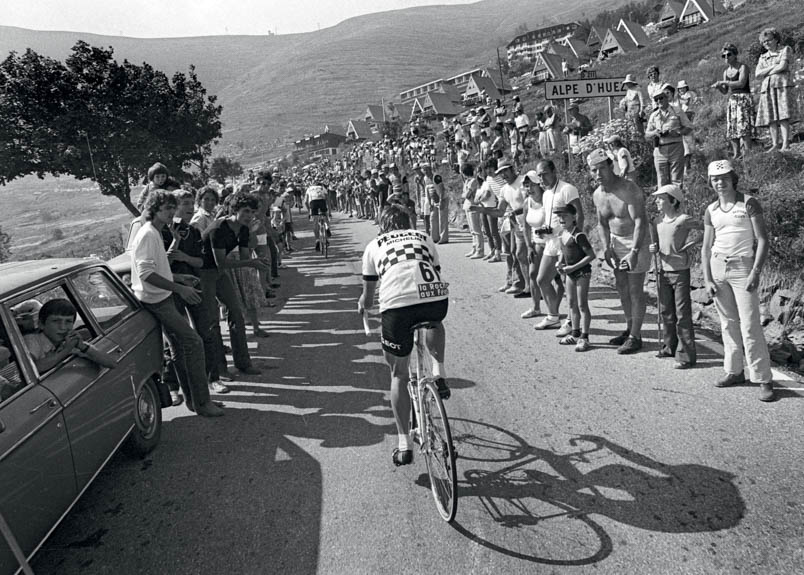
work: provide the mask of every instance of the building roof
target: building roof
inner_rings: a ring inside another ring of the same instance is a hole
[[[414,102],[408,102],[406,103],[401,103],[395,104],[396,109],[400,122],[407,123],[411,121],[414,106]]]
[[[415,114],[423,114],[423,107],[422,102],[424,99],[424,97],[414,99],[411,103],[411,112],[410,114],[411,120]]]
[[[357,140],[372,139],[372,133],[367,121],[360,119],[350,119],[347,128],[347,136],[350,136]]]
[[[607,32],[605,38],[602,43],[600,49],[601,52],[606,52],[619,49],[618,50],[623,53],[631,52],[638,47],[627,33],[610,28]]]
[[[501,98],[501,94],[492,80],[486,77],[473,76],[467,85],[465,92],[465,95],[473,85],[479,94],[485,92],[487,97],[494,99]]]
[[[444,83],[439,90],[441,94],[442,93],[448,96],[452,102],[456,103],[460,103],[462,100],[462,95],[456,86],[450,84]]]
[[[538,72],[540,72],[546,69],[552,79],[563,78],[562,63],[561,57],[551,53],[546,52],[542,52],[537,54],[532,72],[532,76],[536,76]]]
[[[364,119],[369,120],[378,121],[382,121],[384,116],[383,107],[380,105],[368,105]]]
[[[596,41],[597,44],[602,43],[606,35],[606,30],[592,26],[588,37],[586,42],[587,46],[593,45]]]
[[[620,19],[617,27],[617,31],[626,31],[637,47],[644,47],[649,45],[650,41],[642,26],[632,21],[624,19]]]
[[[569,63],[575,59],[575,55],[569,47],[555,42],[550,42],[544,51],[549,53],[554,54],[565,60]]]
[[[585,53],[587,48],[586,44],[582,41],[576,38],[570,38],[565,42],[565,46],[570,50],[575,58],[579,60],[583,59]]]
[[[661,11],[660,17],[666,17],[672,14],[675,18],[679,18],[683,10],[684,6],[683,2],[678,2],[674,0],[667,0],[667,1]]]
[[[447,116],[454,116],[460,114],[460,109],[455,105],[447,94],[439,92],[429,92],[424,99],[423,108],[432,107],[434,113],[438,115]]]
[[[323,133],[327,133],[345,137],[346,135],[345,130],[340,126],[332,126],[328,125],[325,125]]]
[[[701,13],[703,19],[708,22],[712,20],[716,14],[721,14],[725,12],[725,9],[720,1],[721,0],[707,0],[703,1],[699,0],[687,0],[678,19],[682,19],[685,16],[693,13],[697,11]],[[714,11],[713,8],[713,2],[714,4]]]

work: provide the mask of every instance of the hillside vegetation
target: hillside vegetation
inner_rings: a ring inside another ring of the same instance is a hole
[[[626,0],[483,0],[470,5],[428,6],[360,16],[315,33],[272,36],[225,36],[161,39],[143,39],[94,35],[74,32],[41,32],[0,26],[0,54],[29,48],[53,58],[63,59],[78,38],[97,46],[113,46],[117,57],[139,63],[145,61],[170,75],[175,71],[186,71],[192,63],[209,94],[217,94],[223,107],[224,134],[222,144],[250,147],[321,130],[325,123],[345,125],[348,118],[362,115],[366,104],[396,96],[403,89],[435,78],[452,75],[476,66],[496,65],[495,48],[509,42],[518,26],[526,24],[528,28],[592,16],[599,10],[622,5]]]

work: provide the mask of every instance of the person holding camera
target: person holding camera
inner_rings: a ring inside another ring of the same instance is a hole
[[[675,91],[672,86],[665,84],[662,91],[654,93],[653,98],[656,108],[649,117],[645,133],[646,140],[654,144],[654,163],[659,187],[668,184],[683,185],[685,162],[683,136],[692,132],[692,125],[685,113],[679,108],[671,105],[668,95],[668,91]]]

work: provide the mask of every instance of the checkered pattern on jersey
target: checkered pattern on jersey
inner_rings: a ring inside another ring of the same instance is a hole
[[[411,260],[418,260],[430,263],[434,260],[426,245],[420,244],[407,243],[400,246],[387,249],[386,254],[379,263],[379,274],[381,278],[387,270],[394,265],[402,261]]]

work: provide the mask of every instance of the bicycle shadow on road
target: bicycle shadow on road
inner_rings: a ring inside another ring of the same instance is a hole
[[[586,435],[572,436],[561,450],[533,447],[521,437],[501,427],[476,421],[451,418],[453,437],[459,456],[459,513],[455,529],[474,542],[505,555],[540,564],[571,566],[595,564],[607,558],[615,550],[612,538],[594,515],[598,515],[638,529],[667,533],[697,533],[724,530],[738,525],[745,514],[745,505],[731,473],[701,464],[666,464],[601,437]]]

